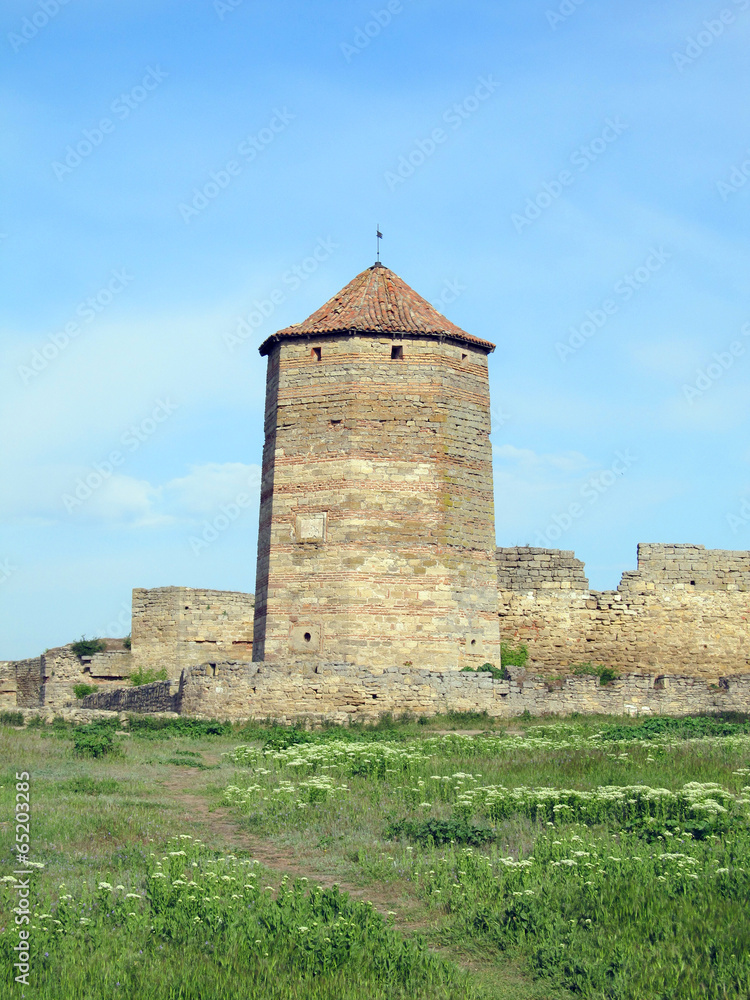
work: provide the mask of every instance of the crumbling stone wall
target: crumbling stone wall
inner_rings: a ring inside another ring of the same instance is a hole
[[[45,651],[40,658],[41,684],[38,694],[38,700],[25,702],[25,707],[42,706],[52,710],[73,707],[76,703],[73,686],[83,683],[96,686],[103,690],[115,689],[127,683],[131,670],[131,653],[121,649],[111,649],[89,656],[78,657],[69,645]],[[105,640],[111,646],[119,645],[120,640]]]
[[[589,584],[586,576],[584,563],[577,559],[572,551],[566,551],[527,547],[497,548],[498,588],[502,591],[524,591],[546,589],[557,589],[583,591],[589,591]]]
[[[492,348],[429,335],[387,335],[359,333],[284,340],[269,345],[255,624],[255,659],[283,663],[300,654],[368,665],[411,661],[447,670],[499,659],[487,352]]]
[[[167,680],[138,686],[98,692],[87,696],[81,701],[81,709],[101,709],[120,712],[149,713],[172,712],[177,710],[177,696],[179,692],[179,681]]]
[[[450,711],[486,711],[490,716],[508,718],[529,712],[533,715],[583,713],[680,715],[731,710],[750,711],[750,675],[724,678],[714,687],[692,677],[668,677],[657,679],[647,674],[630,674],[602,687],[594,677],[568,677],[558,687],[539,680],[500,681],[487,674],[421,670],[408,667],[388,667],[376,672],[364,671],[351,664],[299,664],[283,666],[264,663],[230,662],[204,664],[183,670],[177,693],[174,684],[153,685],[127,693],[127,699],[111,694],[89,696],[84,703],[85,708],[144,711],[178,711],[185,715],[235,720],[272,718],[287,723],[305,719],[314,723],[333,722],[374,721],[385,712],[432,716]]]
[[[183,667],[203,662],[212,657],[252,660],[254,600],[253,594],[174,587],[147,590],[139,589],[133,590],[133,608],[131,642],[133,669],[167,670],[168,678],[178,678]]]
[[[710,681],[729,674],[750,673],[750,553],[707,550],[701,546],[679,545],[639,545],[637,571],[625,573],[617,591],[599,592],[559,585],[549,587],[526,569],[528,560],[514,564],[502,549],[499,555],[499,608],[502,636],[509,640],[525,643],[529,649],[528,673],[565,674],[582,663],[602,664],[623,670],[675,675],[684,674]],[[546,565],[540,558],[544,550],[529,550],[536,566]],[[555,565],[555,554],[551,552],[549,566]],[[520,568],[514,577],[512,565]],[[573,553],[560,553],[567,558]]]
[[[42,657],[37,657],[16,662],[12,664],[15,676],[16,688],[16,703],[18,707],[35,707],[40,706],[44,679]]]
[[[0,661],[0,709],[16,708],[17,704],[17,685],[16,678],[15,663],[8,661]]]

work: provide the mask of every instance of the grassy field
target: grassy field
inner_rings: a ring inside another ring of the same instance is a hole
[[[553,1000],[574,997],[620,1000],[723,1000],[750,996],[750,726],[745,718],[516,720],[505,725],[475,715],[315,733],[269,726],[240,728],[178,720],[163,730],[152,720],[132,719],[129,734],[104,725],[16,728],[8,714],[0,728],[0,954],[0,996],[70,1000],[106,998],[216,1000],[451,998]],[[29,773],[31,893],[29,985],[13,982],[19,937],[13,911],[18,904],[15,805],[20,772]]]

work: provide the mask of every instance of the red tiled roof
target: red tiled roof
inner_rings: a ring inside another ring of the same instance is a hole
[[[281,339],[333,333],[419,334],[450,338],[486,348],[491,353],[496,345],[470,335],[449,321],[393,272],[380,263],[376,263],[361,273],[324,305],[301,323],[290,326],[268,337],[259,348],[261,356],[268,354],[272,344]]]

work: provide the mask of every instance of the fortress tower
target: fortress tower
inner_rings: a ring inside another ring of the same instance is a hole
[[[446,319],[391,271],[379,263],[368,268],[304,322],[271,335],[259,349],[268,360],[253,659],[281,663],[308,653],[325,661],[354,663],[367,667],[412,665],[448,670],[500,661],[487,357],[495,345],[469,335]]]

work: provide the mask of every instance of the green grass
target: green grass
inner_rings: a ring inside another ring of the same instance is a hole
[[[158,670],[140,668],[130,675],[130,681],[132,686],[140,686],[167,679],[167,672],[165,668]]]
[[[0,728],[0,817],[11,818],[17,769],[31,772],[32,855],[37,863],[32,972],[26,998],[247,998],[464,998],[475,1000],[665,1000],[732,1000],[750,994],[750,920],[745,903],[750,887],[750,729],[746,717],[670,719],[474,720],[458,715],[430,721],[385,719],[378,727],[327,728],[318,732],[257,724],[240,728],[204,720],[131,718],[129,736],[117,724]],[[12,882],[0,883],[0,946],[5,977],[14,939]],[[77,757],[74,742],[81,729],[113,738],[120,756]],[[15,869],[12,826],[0,826],[0,877]],[[1,980],[0,995],[19,995],[9,979]],[[462,724],[480,735],[443,731]]]

